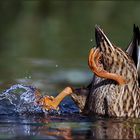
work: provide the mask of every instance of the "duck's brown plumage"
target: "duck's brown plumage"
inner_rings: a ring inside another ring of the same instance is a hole
[[[135,26],[134,33],[134,37],[132,43],[128,48],[127,53],[118,47],[117,47],[111,43],[104,33],[100,28],[96,26],[96,28],[95,33],[97,46],[102,54],[101,64],[102,62],[104,69],[110,73],[114,73],[124,77],[126,81],[126,84],[120,85],[115,81],[114,80],[101,78],[95,75],[92,82],[89,87],[85,88],[84,90],[86,91],[83,97],[83,100],[78,100],[82,97],[81,94],[83,94],[83,88],[80,93],[76,90],[75,89],[75,93],[71,94],[72,97],[74,101],[78,103],[78,105],[81,105],[80,109],[85,113],[88,114],[95,114],[112,116],[121,117],[140,117],[140,91],[138,81],[138,76],[137,72],[136,65],[138,65],[138,60],[135,64],[132,58],[130,56],[134,57],[134,55],[130,54],[132,52],[128,49],[131,47],[135,49],[137,49],[131,46],[137,41],[133,42],[136,38],[135,34],[135,30],[138,31]],[[137,42],[136,47],[138,47],[139,43],[138,44]]]
[[[138,77],[140,78],[140,63],[139,59],[140,55],[139,56],[140,33],[139,28],[134,26],[134,35],[133,39],[128,48],[126,52],[112,44],[102,30],[96,25],[95,31],[95,35],[97,47],[92,49],[91,50],[89,56],[88,63],[91,70],[95,74],[92,81],[87,88],[83,88],[77,89],[73,89],[70,87],[65,88],[56,98],[44,97],[41,99],[39,99],[39,104],[41,104],[44,109],[50,109],[52,108],[57,109],[57,107],[66,95],[71,95],[72,98],[78,106],[81,111],[82,112],[89,115],[90,114],[106,115],[116,117],[136,117],[136,118],[140,117],[140,90],[139,86]]]

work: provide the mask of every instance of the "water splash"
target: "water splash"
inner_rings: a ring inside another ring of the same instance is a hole
[[[35,95],[36,88],[35,88],[31,86],[27,86],[19,84],[15,85],[11,86],[11,87],[0,94],[0,114],[18,113],[22,113],[26,112],[31,113],[38,112],[42,112],[41,107],[36,104],[36,100]]]
[[[49,110],[49,111],[41,109],[43,108],[37,104],[36,99],[35,93],[37,89],[35,87],[22,85],[21,84],[17,84],[10,87],[10,88],[4,91],[0,94],[0,115],[17,114],[22,114],[24,113],[29,114],[40,113],[49,114],[53,115],[58,114],[64,115],[69,114],[74,114],[79,112],[78,108],[75,105],[72,101],[73,100],[68,99],[64,100],[60,105],[60,109],[59,111],[53,110]],[[40,97],[42,97],[41,94]]]

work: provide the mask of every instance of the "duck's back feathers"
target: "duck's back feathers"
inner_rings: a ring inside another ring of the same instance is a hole
[[[136,25],[134,23],[133,32],[133,37],[131,42],[126,50],[126,51],[129,55],[130,56],[132,57],[137,68],[139,83],[140,86],[140,31],[138,26],[134,26]]]

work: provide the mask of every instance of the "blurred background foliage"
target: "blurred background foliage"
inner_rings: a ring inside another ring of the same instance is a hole
[[[128,45],[131,39],[133,24],[140,25],[140,2],[136,1],[87,1],[75,0],[71,1],[57,0],[42,0],[38,1],[36,0],[32,1],[16,0],[1,0],[0,3],[0,82],[2,89],[16,83],[30,84],[39,88],[43,91],[49,91],[54,92],[58,89],[60,89],[67,85],[79,86],[88,84],[88,81],[92,78],[92,74],[89,69],[87,63],[88,54],[91,47],[95,46],[94,31],[95,24],[100,25],[104,30],[112,42],[117,45],[124,48]]]

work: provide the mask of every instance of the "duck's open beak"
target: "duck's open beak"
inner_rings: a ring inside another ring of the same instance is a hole
[[[127,53],[132,57],[137,68],[138,75],[139,79],[139,85],[140,83],[140,32],[139,27],[134,25],[133,30],[133,37],[131,42],[126,50]]]
[[[107,37],[103,31],[100,27],[96,25],[95,28],[95,36],[97,47],[100,47],[100,49],[102,44],[102,48],[104,46],[105,47],[109,47],[113,52],[114,50],[114,48],[112,44]],[[103,50],[104,50],[104,49],[103,48]]]

